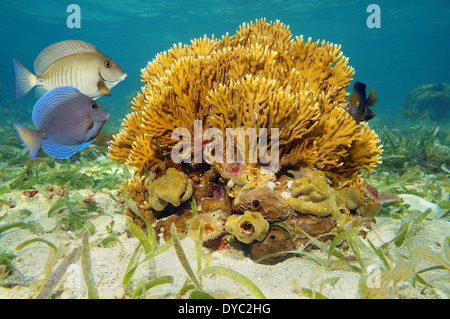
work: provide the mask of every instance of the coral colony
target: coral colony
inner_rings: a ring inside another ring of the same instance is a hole
[[[275,263],[293,255],[287,252],[305,244],[311,245],[311,236],[325,242],[347,227],[356,227],[362,235],[367,231],[380,206],[371,199],[363,187],[362,170],[370,171],[381,162],[382,149],[377,135],[365,122],[357,123],[346,110],[347,89],[354,72],[338,45],[322,41],[303,40],[302,36],[293,38],[288,27],[278,21],[268,23],[263,19],[241,25],[235,35],[226,34],[220,39],[205,37],[193,40],[190,45],[179,44],[155,57],[142,71],[143,88],[132,101],[133,108],[123,121],[121,131],[115,135],[109,149],[109,158],[119,163],[125,163],[135,169],[134,176],[123,183],[120,191],[129,193],[139,208],[139,217],[130,208],[126,212],[142,229],[155,222],[154,230],[166,240],[171,238],[170,227],[174,223],[177,230],[195,238],[203,225],[205,246],[215,249],[239,248],[245,250],[256,260],[268,263]],[[194,214],[193,201],[197,207]]]

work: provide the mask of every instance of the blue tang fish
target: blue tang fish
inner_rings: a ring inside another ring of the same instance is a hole
[[[352,116],[355,119],[356,123],[360,123],[362,120],[367,121],[375,117],[375,114],[368,108],[376,105],[377,99],[374,88],[370,89],[369,95],[366,99],[366,84],[357,81],[354,85],[353,90],[351,94],[349,102],[348,111]]]
[[[34,158],[41,147],[49,155],[56,158],[67,158],[75,154],[76,152],[88,146],[99,133],[109,116],[99,104],[91,98],[83,94],[74,87],[66,86],[62,86],[53,89],[48,92],[40,99],[36,103],[33,109],[32,116],[32,121],[38,130],[34,130],[18,124],[13,124],[28,151],[30,159]]]

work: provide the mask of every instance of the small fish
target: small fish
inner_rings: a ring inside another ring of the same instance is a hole
[[[94,99],[106,95],[111,95],[110,90],[116,85],[128,76],[115,61],[97,50],[94,45],[82,41],[74,40],[69,40],[57,43],[50,46],[45,49],[39,54],[34,63],[34,68],[36,75],[27,70],[19,61],[13,59],[16,79],[16,97],[19,99],[27,94],[33,87],[37,86],[35,95],[39,98],[48,91],[56,87],[63,86],[72,86],[78,89],[82,93]]]
[[[366,85],[360,82],[356,82],[354,85],[353,90],[351,94],[349,102],[348,111],[352,116],[355,119],[356,123],[360,123],[362,120],[367,121],[375,117],[375,114],[368,108],[376,105],[377,99],[374,88],[371,88],[369,94],[368,98],[366,98]]]
[[[437,135],[439,131],[440,127],[438,126],[436,126],[432,133],[432,136],[435,138]]]
[[[49,155],[56,158],[66,158],[74,155],[77,151],[87,147],[98,134],[105,123],[109,118],[109,113],[106,113],[98,103],[75,88],[67,86],[61,86],[51,90],[38,100],[33,109],[32,116],[32,121],[39,130],[33,130],[22,125],[17,124],[13,124],[28,151],[30,159],[34,159],[40,147]]]

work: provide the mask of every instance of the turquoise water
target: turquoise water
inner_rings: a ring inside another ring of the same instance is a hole
[[[20,111],[20,118],[26,118],[36,100],[33,92],[19,101],[15,100],[14,76],[12,58],[17,59],[31,69],[36,56],[47,46],[62,40],[77,39],[92,43],[119,63],[128,74],[128,79],[114,87],[112,97],[104,97],[99,100],[112,114],[112,120],[105,126],[105,130],[112,129],[113,123],[119,123],[126,111],[125,98],[140,87],[140,71],[157,53],[169,49],[175,42],[189,43],[190,39],[214,34],[217,38],[228,32],[232,35],[242,23],[265,17],[270,21],[278,19],[289,26],[293,35],[302,35],[341,44],[343,51],[356,71],[354,79],[376,88],[379,102],[374,110],[377,115],[395,116],[402,107],[406,94],[413,89],[427,83],[449,82],[450,66],[448,55],[450,47],[450,2],[446,0],[424,1],[303,1],[299,0],[257,1],[89,1],[76,1],[81,10],[81,28],[68,29],[66,21],[70,14],[66,12],[67,6],[74,1],[2,1],[0,5],[0,67],[1,71],[0,79],[2,108],[14,108]],[[378,4],[381,11],[381,28],[368,28],[366,21],[370,14],[365,11],[370,3]]]
[[[433,119],[406,117],[403,105],[408,92],[428,84],[449,83],[450,19],[450,0],[420,1],[302,0],[244,1],[240,0],[182,1],[159,0],[155,1],[57,1],[0,1],[0,136],[0,273],[0,298],[40,298],[37,291],[53,293],[52,298],[89,298],[84,285],[71,287],[69,277],[90,283],[72,272],[57,288],[42,288],[43,278],[53,280],[57,272],[49,273],[55,263],[64,264],[71,248],[77,248],[89,230],[95,277],[102,298],[131,298],[141,284],[162,276],[174,277],[175,284],[154,294],[160,298],[176,298],[185,287],[186,274],[173,254],[173,259],[162,259],[156,264],[143,262],[133,279],[134,270],[126,272],[145,253],[136,249],[136,237],[145,244],[146,237],[123,221],[125,206],[136,207],[135,203],[123,200],[118,189],[132,174],[127,167],[105,158],[111,134],[99,135],[94,144],[69,159],[54,159],[42,153],[31,162],[11,123],[20,123],[32,128],[31,114],[36,98],[33,90],[20,100],[16,100],[13,57],[31,70],[38,54],[49,45],[66,40],[81,40],[91,43],[120,64],[129,77],[112,89],[112,96],[104,96],[97,100],[111,116],[101,132],[117,133],[130,105],[128,101],[141,87],[140,71],[160,52],[170,49],[174,43],[189,44],[191,39],[214,35],[217,39],[228,32],[232,36],[241,24],[265,18],[269,21],[279,20],[290,27],[292,35],[338,43],[355,71],[354,79],[376,89],[378,101],[373,110],[377,117],[368,124],[379,136],[383,149],[383,161],[374,171],[361,173],[366,183],[388,195],[402,196],[402,201],[382,202],[376,228],[367,234],[376,246],[358,241],[365,266],[376,259],[387,279],[396,271],[424,275],[413,287],[411,278],[403,278],[396,283],[403,291],[390,291],[391,283],[378,293],[363,291],[362,281],[368,273],[356,263],[359,250],[346,250],[344,257],[329,256],[337,245],[326,246],[329,259],[315,253],[277,268],[264,268],[255,262],[251,268],[246,260],[236,263],[245,255],[213,254],[211,264],[229,267],[256,282],[268,298],[294,298],[308,296],[307,289],[319,286],[317,269],[324,272],[320,284],[326,288],[324,295],[330,298],[445,298],[449,296],[450,216],[450,169],[448,112],[434,113]],[[252,295],[227,291],[229,286],[207,282],[204,290],[226,298],[246,298]],[[80,7],[81,28],[69,28],[67,7],[74,2]],[[367,21],[371,13],[366,10],[373,3],[380,8],[380,28],[370,28]],[[330,270],[332,263],[351,263],[354,256],[352,270]],[[445,106],[450,97],[448,92],[446,98],[430,100]],[[197,256],[198,247],[188,246],[191,256]],[[184,214],[191,201],[182,204]],[[87,239],[82,249],[89,251]],[[153,245],[148,238],[146,249]],[[66,267],[75,260],[69,258]],[[87,261],[82,268],[90,268]]]

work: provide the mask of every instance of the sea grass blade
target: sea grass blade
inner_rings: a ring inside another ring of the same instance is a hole
[[[444,255],[447,261],[450,262],[450,236],[448,236],[444,239],[443,246]]]
[[[193,218],[197,217],[198,213],[198,208],[197,206],[195,197],[192,197],[191,204],[191,208],[193,216]]]
[[[342,277],[332,277],[324,280],[326,283],[332,287],[334,287],[341,278]]]
[[[209,299],[215,299],[212,295],[206,292],[199,290],[193,290],[189,296],[189,299],[202,299],[200,300]]]
[[[126,270],[122,283],[122,285],[124,285],[128,284],[137,268],[139,266],[143,263],[148,261],[152,259],[169,249],[173,244],[173,240],[171,239],[163,245],[153,250],[151,253],[147,254],[143,260],[139,262],[136,262],[138,249],[142,246],[140,245],[139,244],[134,253]]]
[[[357,236],[355,239],[349,238],[348,237],[347,242],[352,250],[355,257],[361,267],[361,271],[364,272],[365,270],[365,266],[362,260],[361,252],[356,242],[355,241],[360,239]]]
[[[370,246],[375,253],[380,259],[383,263],[387,270],[390,270],[390,266],[381,248],[377,248],[368,237],[367,240]]]
[[[130,217],[126,216],[125,219],[127,226],[130,231],[139,241],[143,247],[146,254],[147,254],[154,250],[154,248],[153,241],[150,240],[142,230],[141,228],[134,224],[133,220]],[[151,226],[149,227],[153,229]]]
[[[432,211],[431,207],[430,209],[429,207],[428,209],[421,213],[412,223],[408,231],[407,236],[406,236],[408,240],[412,238],[412,236],[414,236],[418,229],[420,225],[425,219]]]
[[[80,255],[81,247],[75,247],[69,254],[61,263],[41,290],[35,299],[45,299],[49,298],[53,290],[67,270],[69,266],[77,261]]]
[[[202,267],[201,262],[202,251],[203,243],[203,237],[204,227],[202,224],[199,229],[199,237],[197,245],[197,271],[200,271]]]
[[[0,225],[0,234],[1,234],[6,231],[13,228],[28,228],[31,226],[27,224],[22,222],[18,222],[16,223],[11,223]]]
[[[397,179],[393,181],[388,185],[379,189],[380,192],[383,191],[387,190],[392,188],[399,187],[407,181],[414,177],[416,175],[420,172],[420,167],[417,165],[412,168],[412,169],[407,171],[407,172],[402,175]]]
[[[434,266],[428,267],[419,271],[416,272],[413,277],[412,282],[413,286],[416,287],[416,283],[418,282],[424,285],[428,285],[428,284],[420,275],[421,273],[425,273],[430,271],[441,270],[445,270],[445,267],[441,265],[436,265]]]
[[[103,239],[102,239],[100,243],[105,247],[106,247],[116,242],[120,245],[120,250],[119,257],[122,256],[124,248],[123,244],[122,243],[116,234],[111,234],[109,235]]]
[[[95,282],[91,264],[90,252],[89,243],[89,232],[85,231],[83,235],[82,244],[81,256],[82,268],[85,281],[86,285],[88,289],[88,299],[98,299],[99,296]]]
[[[9,201],[8,201],[1,199],[0,200],[0,204],[6,205],[6,206],[10,207],[14,205],[14,204]]]
[[[333,239],[330,247],[328,251],[328,260],[330,260],[330,259],[333,254],[335,247],[343,242],[344,240],[349,239],[352,237],[356,236],[358,232],[358,229],[354,228],[353,228],[339,234]]]
[[[184,294],[190,290],[195,289],[195,284],[194,286],[191,282],[190,284],[189,278],[186,278],[186,279],[183,285],[180,290],[175,297],[175,299],[181,299]]]
[[[180,242],[178,238],[178,234],[174,223],[172,223],[171,226],[171,231],[173,243],[175,250],[176,253],[181,264],[187,273],[189,277],[196,287],[196,289],[201,290],[200,284],[197,278],[188,261]]]
[[[311,299],[328,299],[328,298],[318,292],[312,290],[308,288],[301,288],[301,293],[305,296]]]
[[[145,283],[140,282],[136,287],[134,292],[133,294],[133,298],[136,298],[140,296],[146,291],[155,286],[163,284],[169,284],[167,283],[173,284],[174,280],[172,276],[163,276],[148,281]]]
[[[135,271],[140,263],[137,262],[137,258],[141,245],[139,244],[136,248],[132,256],[125,272],[125,273],[124,277],[122,281],[122,285],[126,285],[130,282]]]
[[[218,266],[211,266],[201,270],[198,274],[200,278],[207,275],[221,275],[233,280],[237,282],[250,291],[252,295],[259,299],[265,299],[265,297],[261,290],[249,279],[243,275],[233,270],[224,267]]]
[[[394,152],[394,154],[397,150],[397,146],[394,142],[386,126],[384,126],[386,134],[387,137],[393,148]]]
[[[53,249],[55,253],[56,253],[58,249],[56,245],[47,240],[40,238],[32,238],[34,239],[26,240],[22,242],[16,246],[15,250],[20,250],[26,246],[33,243],[38,242],[44,243],[48,245],[49,247]]]
[[[427,283],[427,285],[420,290],[420,294],[423,295],[426,289],[428,289],[428,287],[431,287],[434,282],[441,280],[447,280],[447,282],[450,278],[450,276],[446,274],[439,276],[433,279]]]
[[[32,222],[26,223],[20,222],[16,222],[18,223],[11,223],[0,225],[0,235],[4,232],[13,228],[28,228],[32,233],[40,232],[40,227],[42,227],[40,224],[33,224]],[[41,226],[39,227],[38,227],[38,225]]]
[[[169,249],[173,244],[173,240],[171,239],[168,241],[163,245],[155,249],[150,253],[145,256],[141,263],[145,262],[155,257]]]
[[[137,206],[132,198],[130,197],[129,190],[128,191],[128,197],[126,200],[126,202],[129,208],[138,216],[145,222],[147,230],[147,241],[150,249],[149,252],[153,250],[156,246],[157,241],[156,238],[156,233],[154,230],[153,226],[147,220],[140,212]]]
[[[47,217],[52,217],[52,215],[58,211],[62,210],[66,205],[66,199],[63,197],[62,197],[56,201],[50,208],[47,213]]]
[[[400,228],[396,236],[391,242],[395,242],[394,243],[396,247],[400,247],[404,244],[409,227],[411,223],[411,221],[406,222],[402,217]]]

